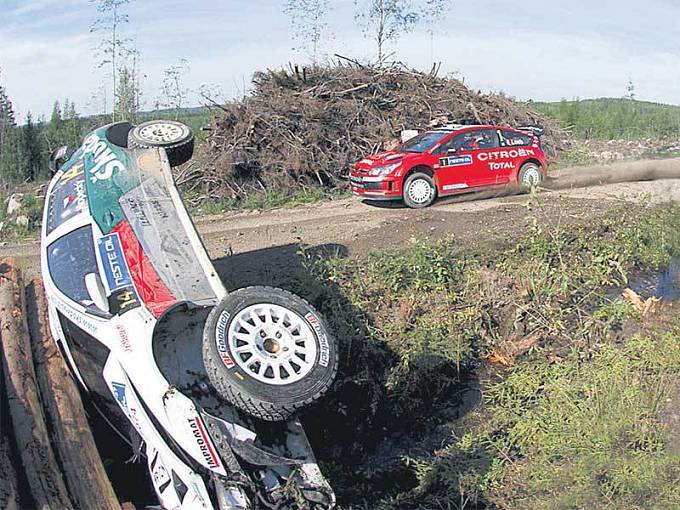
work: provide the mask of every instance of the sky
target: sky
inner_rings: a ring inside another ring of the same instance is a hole
[[[629,80],[634,84],[637,99],[680,105],[680,0],[571,0],[567,1],[533,0],[512,1],[480,0],[473,2],[453,1],[453,7],[430,24],[421,24],[389,47],[397,59],[414,68],[428,70],[434,61],[442,62],[440,73],[463,78],[466,84],[482,91],[501,91],[519,99],[554,101],[564,98],[624,97]],[[185,58],[189,65],[183,82],[190,91],[187,107],[201,104],[198,88],[208,85],[217,99],[226,100],[244,94],[254,71],[310,61],[309,53],[296,48],[290,22],[283,10],[285,0],[133,0],[124,8],[130,17],[122,36],[132,39],[141,56],[143,107],[150,110],[159,97],[164,70]],[[36,117],[49,116],[55,99],[70,98],[80,114],[97,113],[103,106],[102,95],[95,92],[105,84],[110,102],[110,87],[105,68],[98,68],[96,50],[102,34],[89,31],[98,13],[90,0],[0,0],[0,85],[4,86],[21,120],[29,110]],[[355,0],[330,0],[331,10],[327,17],[331,35],[321,42],[324,55],[338,53],[360,60],[375,58],[375,44],[365,37],[354,18]]]

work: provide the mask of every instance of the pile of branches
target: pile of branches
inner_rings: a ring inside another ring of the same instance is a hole
[[[243,99],[219,106],[208,137],[193,167],[185,170],[177,180],[184,188],[204,198],[230,197],[239,198],[269,190],[290,193],[309,187],[332,189],[346,187],[348,171],[354,163],[367,155],[394,147],[403,129],[425,129],[460,121],[518,126],[533,124],[546,128],[544,142],[554,152],[558,151],[561,135],[547,120],[506,96],[474,92],[457,79],[438,77],[436,69],[429,73],[414,71],[397,64],[387,67],[364,66],[358,63],[338,64],[301,69],[297,67],[256,73],[253,79],[253,92]]]

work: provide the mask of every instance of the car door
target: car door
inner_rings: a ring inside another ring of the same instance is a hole
[[[532,143],[532,137],[526,134],[506,129],[502,130],[500,128],[497,132],[500,147],[498,151],[498,157],[494,161],[495,165],[496,181],[499,184],[505,184],[511,181],[511,177],[517,174],[522,163],[528,156],[533,155],[533,150],[529,147]]]
[[[493,153],[499,149],[498,137],[494,130],[486,129],[478,129],[464,132],[453,137],[436,150],[439,157],[438,170],[438,179],[440,183],[440,188],[443,193],[452,192],[458,190],[486,185],[495,183],[496,178],[488,163]]]

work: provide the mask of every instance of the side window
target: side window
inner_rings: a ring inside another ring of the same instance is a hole
[[[84,171],[82,162],[78,162],[65,171],[53,188],[49,200],[46,231],[49,234],[60,225],[78,214],[88,209]]]
[[[469,131],[455,137],[441,148],[446,152],[451,148],[453,148],[457,151],[463,151],[484,150],[497,148],[499,146],[498,137],[495,131],[491,130],[477,130],[475,131]]]
[[[532,141],[532,137],[528,135],[522,133],[511,131],[499,131],[501,138],[501,146],[505,147],[520,146],[526,146],[531,145]]]
[[[84,306],[88,306],[92,303],[85,284],[85,276],[89,273],[98,273],[91,226],[88,225],[73,231],[50,244],[47,250],[47,259],[50,276],[59,290],[68,297]]]

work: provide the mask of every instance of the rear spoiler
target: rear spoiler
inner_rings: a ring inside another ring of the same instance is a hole
[[[544,128],[543,128],[539,126],[522,126],[517,128],[518,130],[532,133],[539,137],[543,136],[545,132]]]

